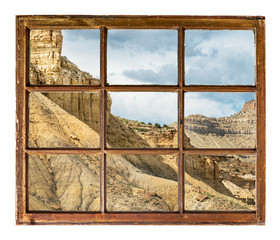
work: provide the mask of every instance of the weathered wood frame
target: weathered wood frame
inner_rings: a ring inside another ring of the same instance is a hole
[[[139,16],[55,16],[16,16],[16,93],[17,97],[16,120],[16,210],[16,224],[22,224],[265,224],[265,218],[265,140],[265,46],[265,18],[260,16]],[[28,212],[27,180],[28,154],[100,154],[101,160],[101,212]],[[178,212],[163,213],[155,212],[143,212],[139,213],[131,212],[114,213],[106,211],[106,154],[146,154],[177,154],[179,169],[179,189]],[[28,148],[28,94],[34,91],[101,91],[101,112],[100,149],[67,149],[45,148],[36,149]],[[178,138],[179,144],[177,149],[106,149],[106,97],[107,91],[133,91],[178,92],[178,114],[179,130]],[[255,92],[257,104],[257,143],[255,149],[184,149],[183,145],[184,127],[184,92]],[[245,154],[256,155],[257,159],[256,176],[256,211],[236,211],[232,212],[208,211],[184,211],[184,154]],[[101,43],[101,66],[100,70],[101,82],[100,86],[60,86],[56,85],[48,86],[38,86],[30,85],[28,81],[29,71],[29,32],[32,29],[100,29]],[[162,86],[108,85],[106,81],[107,63],[107,29],[176,29],[178,33],[178,85]],[[253,30],[255,34],[256,54],[255,86],[235,85],[230,86],[196,85],[187,86],[184,82],[184,29],[235,30]]]

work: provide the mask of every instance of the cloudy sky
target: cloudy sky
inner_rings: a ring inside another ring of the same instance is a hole
[[[244,103],[251,100],[255,99],[255,93],[221,93],[199,92],[201,93],[195,92],[189,92],[185,94],[185,116],[193,114],[201,114],[210,117],[221,117],[228,116],[234,114],[242,109]]]
[[[219,30],[215,31],[211,30],[187,30],[185,33],[185,78],[187,84],[217,84],[230,85],[237,84],[254,85],[255,48],[253,31],[235,30],[236,31],[224,30]]]
[[[155,92],[135,92],[131,93],[127,92],[112,92],[110,94],[112,98],[112,113],[118,116],[124,117],[131,120],[136,120],[147,123],[150,122],[154,124],[156,123],[165,124],[170,124],[177,120],[177,93]]]
[[[107,65],[108,84],[177,84],[177,31],[173,30],[108,30]],[[185,35],[185,52],[186,84],[249,84],[254,84],[254,66],[255,56],[254,35],[252,31],[233,31],[223,30],[219,31],[199,30],[187,30]],[[112,98],[112,113],[125,118],[154,123],[169,124],[177,120],[177,93],[117,93],[110,93]],[[80,69],[88,72],[99,79],[100,73],[100,30],[64,30],[63,35],[63,47],[62,54],[77,65]],[[201,113],[207,116],[219,117],[233,114],[240,110],[245,102],[254,99],[254,94],[250,93],[185,93],[185,115]]]
[[[177,31],[173,30],[110,30],[108,34],[108,58],[107,62],[108,68],[108,83],[113,84],[177,84]]]
[[[66,56],[70,61],[74,63],[78,66],[80,70],[85,71],[89,73],[94,77],[100,79],[100,32],[98,29],[94,30],[62,30],[63,37],[62,56]]]

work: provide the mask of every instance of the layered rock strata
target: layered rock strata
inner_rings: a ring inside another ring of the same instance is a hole
[[[191,115],[185,118],[184,127],[185,125],[185,133],[190,139],[191,144],[195,147],[202,148],[254,148],[256,143],[256,114],[255,101],[253,100],[244,104],[242,110],[235,114],[227,117],[213,118],[215,117],[207,117],[201,114]],[[176,122],[170,125],[172,127],[178,127]]]
[[[201,134],[208,134],[210,133],[222,136],[226,134],[245,134],[247,135],[252,134],[256,134],[256,126],[255,128],[256,123],[255,110],[256,112],[255,106],[255,102],[253,99],[252,101],[245,103],[241,111],[233,115],[226,117],[215,118],[213,117],[208,117],[199,114],[195,115],[191,115],[185,118],[185,130],[192,131]]]

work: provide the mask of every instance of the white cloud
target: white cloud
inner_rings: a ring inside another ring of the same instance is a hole
[[[134,120],[142,121],[146,123],[150,122],[152,123],[169,124],[177,120],[177,93],[149,92],[110,92],[112,100],[112,105],[111,112],[116,115],[127,119]]]

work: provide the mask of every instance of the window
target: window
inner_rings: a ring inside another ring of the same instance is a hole
[[[16,218],[18,224],[172,224],[216,224],[220,223],[235,224],[263,224],[265,219],[265,17],[177,16],[17,16],[17,67],[16,71],[17,95],[17,134],[16,167],[17,207]]]

